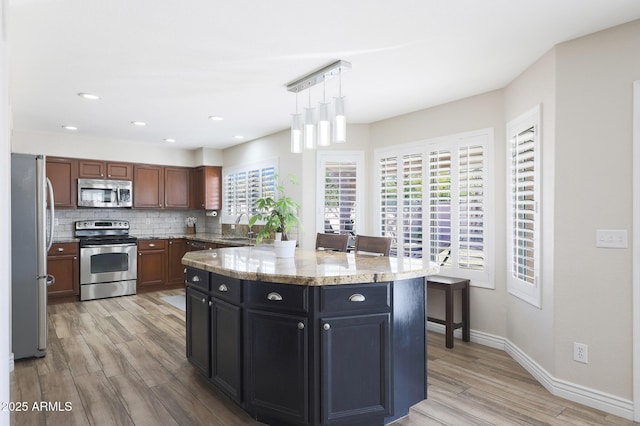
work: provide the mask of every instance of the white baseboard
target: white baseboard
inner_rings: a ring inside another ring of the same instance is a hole
[[[470,338],[472,342],[497,349],[503,350],[524,368],[543,386],[552,394],[586,406],[606,412],[633,421],[634,411],[633,401],[622,398],[596,390],[555,378],[525,353],[507,339],[471,329]],[[443,334],[445,330],[444,325],[428,322],[427,330]],[[462,338],[461,329],[454,330],[454,337]]]

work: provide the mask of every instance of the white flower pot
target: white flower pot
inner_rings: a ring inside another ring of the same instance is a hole
[[[275,235],[275,240],[273,241],[281,241],[282,235],[282,233],[280,232],[276,232]]]
[[[281,258],[289,258],[294,257],[295,253],[296,244],[296,240],[291,240],[285,241],[277,240],[274,241],[274,245],[276,257]]]

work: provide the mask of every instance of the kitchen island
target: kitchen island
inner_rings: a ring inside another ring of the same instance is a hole
[[[437,272],[438,266],[424,259],[385,257],[297,249],[295,257],[290,259],[276,258],[272,247],[256,246],[188,252],[181,261],[187,268],[187,356],[190,362],[218,388],[258,420],[275,425],[383,425],[407,414],[410,406],[426,398],[426,290],[424,277]]]

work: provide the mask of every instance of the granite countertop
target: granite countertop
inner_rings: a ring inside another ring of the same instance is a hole
[[[139,239],[186,239],[192,241],[198,241],[221,244],[232,246],[251,246],[255,245],[255,240],[244,237],[228,236],[223,236],[222,234],[212,233],[197,233],[195,234],[156,234],[152,235],[136,234],[131,234]]]
[[[388,257],[326,251],[307,250],[298,248],[294,258],[276,258],[273,247],[262,245],[251,247],[236,247],[205,251],[188,252],[181,260],[184,265],[239,279],[314,286],[392,281],[426,276],[438,273],[439,269],[437,264],[425,259],[402,257]]]

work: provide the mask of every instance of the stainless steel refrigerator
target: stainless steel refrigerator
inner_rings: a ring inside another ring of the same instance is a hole
[[[12,351],[15,359],[45,356],[47,345],[47,286],[54,282],[55,278],[47,274],[47,253],[53,239],[53,228],[55,223],[53,193],[51,184],[46,177],[46,164],[45,157],[41,155],[12,154],[11,172],[12,180],[11,198],[12,260]],[[47,212],[47,195],[49,199],[50,212]]]

